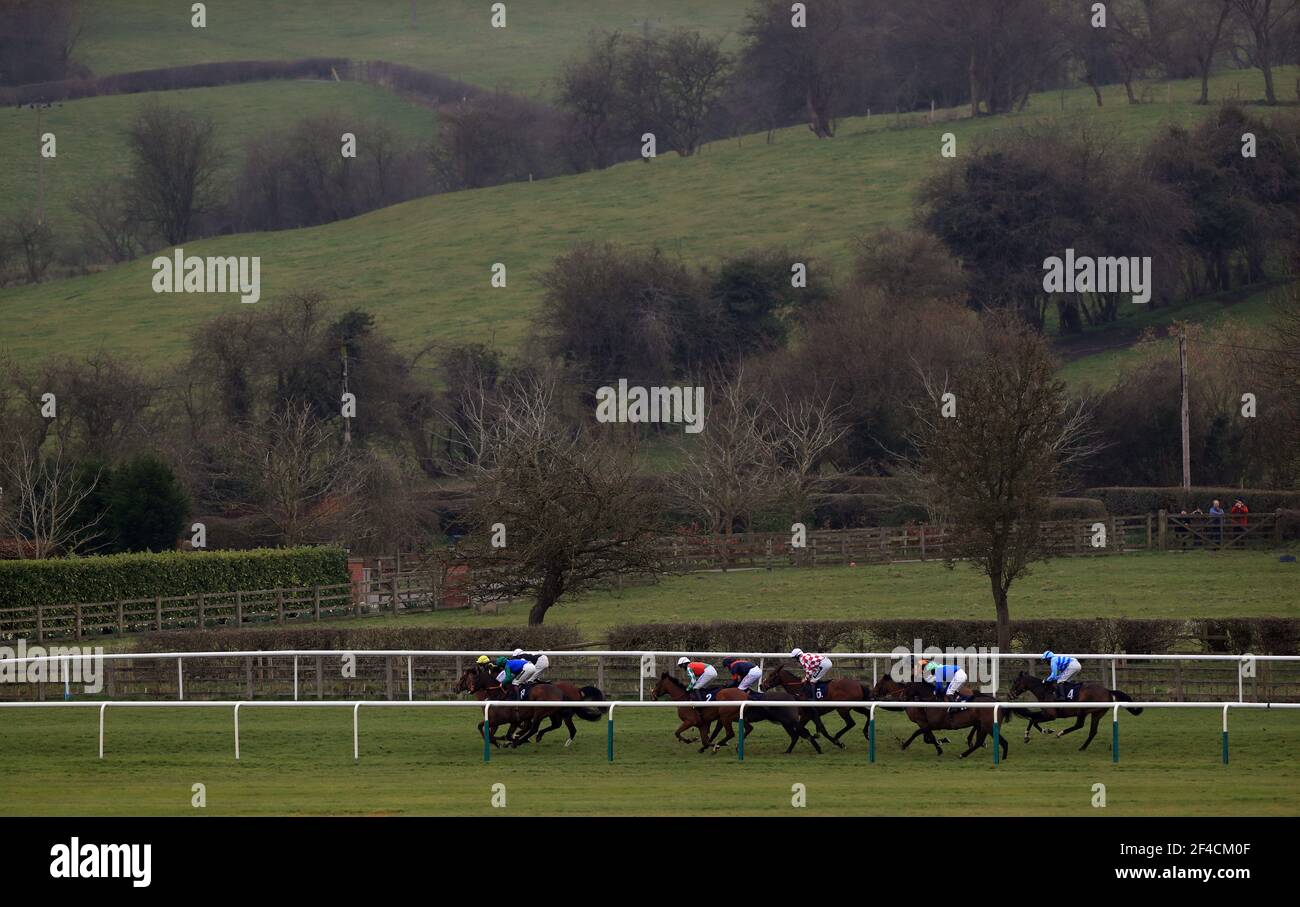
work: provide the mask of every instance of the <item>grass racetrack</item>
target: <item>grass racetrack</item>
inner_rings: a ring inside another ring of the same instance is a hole
[[[703,755],[673,740],[674,710],[624,711],[617,716],[616,762],[606,762],[605,722],[580,722],[575,746],[564,750],[561,732],[518,750],[496,750],[485,766],[474,711],[362,709],[359,762],[352,761],[350,709],[242,710],[240,763],[233,759],[232,715],[228,709],[109,709],[104,760],[96,758],[97,709],[5,709],[0,744],[0,798],[11,815],[621,815],[1300,815],[1300,770],[1293,757],[1300,734],[1300,712],[1242,712],[1231,715],[1231,765],[1220,762],[1220,713],[1216,710],[1149,710],[1137,718],[1121,712],[1120,764],[1111,764],[1108,716],[1087,752],[1077,752],[1084,731],[1061,740],[1043,735],[1022,744],[1025,724],[1018,718],[1005,726],[1010,758],[995,767],[988,746],[962,761],[965,731],[947,733],[952,743],[939,758],[919,741],[902,753],[895,738],[913,729],[901,713],[878,714],[876,764],[870,764],[861,722],[844,737],[848,748],[815,755],[805,742],[784,756],[785,734],[765,723],[746,741],[746,760],[737,763],[734,747]],[[808,805],[797,812],[791,801],[793,784],[805,785]],[[506,807],[491,806],[492,786],[505,784]],[[190,805],[196,783],[206,787],[206,808]],[[1105,784],[1106,807],[1093,807],[1096,783]],[[826,725],[835,733],[841,720],[832,715]]]

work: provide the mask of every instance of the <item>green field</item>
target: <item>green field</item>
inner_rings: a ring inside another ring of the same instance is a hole
[[[692,159],[663,155],[650,164],[635,161],[604,171],[425,198],[316,228],[215,238],[185,245],[189,255],[261,255],[264,300],[297,288],[320,288],[336,301],[372,310],[380,326],[409,348],[436,337],[444,342],[487,341],[509,351],[524,338],[542,292],[538,277],[558,255],[577,241],[606,239],[644,248],[656,244],[698,263],[757,246],[780,245],[812,253],[825,267],[842,272],[856,239],[872,228],[906,223],[919,179],[940,163],[939,136],[949,129],[958,135],[959,147],[1038,118],[1059,119],[1063,110],[1135,143],[1169,121],[1192,122],[1207,111],[1192,104],[1196,85],[1181,81],[1170,86],[1172,103],[1119,105],[1114,91],[1105,109],[1092,108],[1088,91],[1037,96],[1023,115],[927,125],[919,115],[847,120],[835,140],[817,141],[803,126],[782,131],[771,146],[757,136],[713,144]],[[231,295],[156,296],[151,289],[150,257],[97,274],[0,292],[6,326],[0,350],[27,361],[55,352],[76,354],[104,348],[152,366],[176,361],[193,326],[240,303]],[[1247,97],[1256,90],[1257,75],[1245,72],[1219,76],[1213,88],[1219,97],[1241,82]],[[508,266],[508,287],[490,288],[490,267],[497,261]]]
[[[491,88],[501,87],[523,94],[549,94],[557,68],[579,48],[593,29],[640,33],[647,19],[655,30],[685,27],[713,36],[729,36],[733,45],[752,0],[513,0],[507,4],[507,28],[490,28],[491,4],[469,0],[416,0],[416,27],[411,28],[411,0],[320,0],[307,4],[275,0],[227,0],[209,5],[206,29],[192,28],[190,6],[162,0],[114,0],[100,4],[88,21],[76,58],[98,75],[149,68],[238,60],[343,56],[363,60],[386,60],[429,70]]]
[[[941,757],[919,744],[900,752],[896,738],[913,730],[903,715],[884,713],[878,719],[876,764],[869,764],[866,741],[856,728],[844,737],[848,747],[815,755],[805,742],[784,756],[785,736],[775,725],[762,725],[746,742],[746,760],[738,764],[733,748],[706,755],[673,740],[673,710],[627,710],[616,718],[616,762],[606,763],[605,722],[580,722],[576,744],[566,751],[557,733],[538,746],[496,751],[485,766],[473,712],[390,709],[360,713],[360,762],[353,763],[350,709],[242,710],[240,763],[233,759],[232,715],[226,710],[108,710],[104,761],[96,758],[97,710],[0,709],[0,798],[10,815],[492,815],[1151,815],[1295,815],[1300,813],[1300,769],[1293,756],[1300,733],[1300,712],[1234,713],[1231,719],[1231,765],[1220,764],[1220,713],[1214,709],[1152,712],[1136,717],[1121,712],[1121,762],[1111,764],[1107,719],[1087,752],[1076,751],[1083,737],[1021,739],[1025,725],[1017,718],[1006,726],[1010,758],[995,767],[988,747],[961,761],[964,732],[947,732],[952,744]],[[201,810],[190,805],[194,784],[206,785],[207,807]],[[506,785],[506,808],[491,807],[492,785]],[[806,787],[807,808],[791,807],[793,784]],[[1106,808],[1092,807],[1094,783],[1106,785]],[[827,722],[832,732],[841,726],[837,715]]]
[[[329,113],[361,122],[381,121],[397,134],[410,141],[428,142],[433,136],[437,116],[431,110],[411,103],[381,88],[361,83],[316,81],[274,81],[221,87],[98,97],[70,101],[43,111],[43,131],[55,133],[58,157],[44,160],[47,218],[55,232],[68,241],[74,238],[81,219],[70,207],[76,195],[100,183],[119,181],[127,172],[129,157],[123,132],[138,108],[152,101],[212,118],[227,161],[221,179],[230,179],[242,161],[241,148],[246,141],[267,131],[282,129],[303,118]],[[32,154],[25,165],[0,168],[0,195],[5,213],[34,209],[37,200],[36,155]],[[35,115],[31,109],[0,108],[0,147],[34,149]]]
[[[699,573],[668,578],[656,585],[629,588],[620,593],[594,593],[553,607],[546,621],[578,626],[586,639],[597,640],[612,626],[623,623],[776,619],[813,616],[822,619],[904,618],[993,619],[993,608],[986,579],[964,563],[949,571],[939,561],[885,566],[796,568]],[[1295,563],[1280,563],[1276,553],[1251,552],[1135,554],[1102,558],[1061,558],[1034,566],[1032,574],[1014,584],[1009,595],[1012,619],[1022,618],[1300,616],[1300,570]],[[445,626],[511,626],[526,623],[528,602],[501,606],[497,614],[479,614],[465,610],[406,616],[342,620],[356,626],[408,625],[427,622]]]

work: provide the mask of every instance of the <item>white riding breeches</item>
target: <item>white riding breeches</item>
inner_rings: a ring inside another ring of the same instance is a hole
[[[1074,676],[1080,672],[1082,666],[1075,660],[1061,672],[1056,681],[1057,684],[1063,684],[1069,682]]]
[[[531,682],[535,680],[540,670],[538,666],[532,663],[527,663],[513,681],[514,685],[520,685]]]
[[[946,695],[955,695],[960,693],[961,687],[968,681],[968,676],[964,670],[958,669],[952,678],[946,690]]]
[[[695,680],[691,688],[693,690],[703,689],[715,680],[717,676],[716,670],[712,665],[708,665],[698,679]]]
[[[819,666],[809,679],[811,683],[818,683],[827,675],[833,666],[830,658],[823,658]]]
[[[744,676],[737,687],[742,691],[747,691],[750,687],[760,683],[762,676],[762,670],[757,665]]]

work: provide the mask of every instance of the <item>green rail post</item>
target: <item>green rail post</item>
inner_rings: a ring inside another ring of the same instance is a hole
[[[1228,719],[1228,713],[1229,705],[1225,704],[1223,712],[1222,749],[1222,761],[1224,765],[1229,765],[1229,742]]]
[[[609,708],[607,726],[607,759],[611,764],[614,760],[614,735],[615,731],[614,720],[614,710],[615,706],[613,703]]]
[[[875,709],[874,703],[870,708],[868,725],[869,763],[875,763],[876,759],[876,725],[874,713]]]
[[[738,761],[744,761],[745,729],[745,720],[744,713],[746,703],[742,702],[739,713],[739,726],[737,747]]]
[[[993,749],[993,760],[995,765],[1000,765],[1000,737],[999,706],[995,705],[993,711],[992,739]]]
[[[1116,705],[1113,712],[1112,735],[1112,763],[1116,765],[1119,761],[1119,729],[1118,716],[1119,706]]]
[[[483,760],[485,764],[490,762],[490,724],[489,720],[490,702],[486,702],[484,708],[483,737],[484,741]]]

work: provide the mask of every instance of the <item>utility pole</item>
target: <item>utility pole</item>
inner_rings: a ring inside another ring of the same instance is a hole
[[[1182,322],[1180,326],[1179,347],[1181,395],[1181,431],[1183,490],[1189,492],[1191,487],[1190,468],[1189,412],[1188,401],[1188,367],[1186,322]]]
[[[343,393],[345,400],[348,393],[348,363],[347,346],[345,341],[340,347],[343,369]],[[350,417],[346,415],[344,417],[345,430],[344,435],[344,446],[350,446],[351,439]]]

